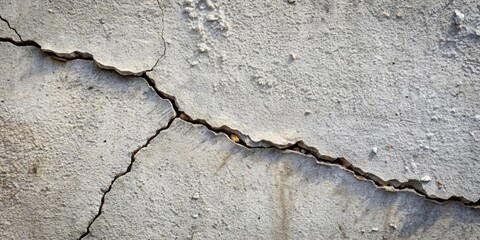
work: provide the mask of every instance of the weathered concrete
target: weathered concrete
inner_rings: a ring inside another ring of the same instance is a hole
[[[422,184],[429,195],[444,198],[454,195],[463,196],[472,201],[479,201],[480,187],[479,173],[480,137],[480,81],[476,80],[480,71],[478,57],[480,53],[480,16],[476,1],[362,1],[297,1],[293,4],[283,1],[188,1],[181,3],[170,0],[165,3],[165,37],[167,44],[167,53],[150,75],[161,90],[176,97],[180,108],[194,118],[204,119],[214,127],[228,126],[245,134],[255,141],[266,140],[282,145],[294,143],[299,140],[323,154],[334,158],[343,157],[364,171],[372,173],[385,180],[432,179]],[[455,10],[465,15],[459,26],[455,21]]]
[[[77,52],[91,54],[99,64],[115,69],[124,74],[139,73],[151,69],[164,52],[164,43],[162,39],[162,11],[156,0],[140,1],[97,1],[93,0],[83,1],[66,0],[56,1],[20,1],[0,0],[0,15],[9,21],[14,28],[19,32],[23,40],[32,40],[41,45],[43,50],[49,50],[69,56],[73,56],[72,52]]]
[[[0,43],[0,117],[0,239],[75,239],[85,232],[89,223],[97,213],[103,193],[109,186],[114,176],[125,171],[131,160],[131,153],[146,143],[147,139],[155,135],[157,129],[165,126],[174,113],[169,101],[160,99],[142,78],[122,77],[115,73],[100,70],[91,62],[80,60],[64,63],[50,59],[36,48],[26,47],[17,47],[8,43]]]
[[[8,23],[5,19],[0,19],[0,38],[7,38],[11,39],[15,41],[20,41],[20,39],[13,29],[11,29]]]
[[[357,180],[352,174],[337,167],[318,163],[312,157],[266,149],[247,149],[232,142],[223,134],[218,135],[201,126],[175,120],[168,130],[163,131],[136,155],[136,160],[130,173],[118,179],[106,197],[104,212],[91,227],[91,233],[86,239],[395,239],[399,238],[418,239],[476,239],[480,237],[480,212],[457,204],[436,205],[411,192],[392,193],[375,187],[371,182]]]
[[[250,1],[190,0],[104,1],[0,1],[0,141],[0,239],[76,239],[86,232],[88,224],[94,221],[87,238],[152,238],[315,239],[349,238],[356,239],[480,239],[479,211],[455,201],[442,204],[433,203],[412,192],[390,192],[353,177],[350,172],[340,167],[316,163],[313,157],[271,149],[247,149],[201,127],[178,120],[139,153],[132,172],[127,171],[133,152],[142,148],[174,115],[191,117],[211,129],[235,130],[246,145],[283,147],[302,141],[300,145],[330,159],[343,157],[362,172],[370,173],[386,181],[416,182],[433,198],[463,197],[470,201],[478,201],[480,197],[480,64],[480,7],[474,0],[376,1],[316,0]],[[174,99],[180,110],[175,113],[168,101],[160,99],[158,95]],[[52,52],[70,62],[62,63],[46,56]],[[20,45],[40,46],[45,53],[31,47],[12,46],[5,41]],[[157,95],[148,85],[157,85]],[[123,77],[119,75],[135,75],[143,78]],[[96,61],[72,60],[79,57]]]

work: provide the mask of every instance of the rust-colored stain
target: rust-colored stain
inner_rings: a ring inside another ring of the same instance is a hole
[[[215,176],[227,163],[228,161],[235,152],[236,151],[230,151],[222,160],[222,161],[218,167],[216,169],[213,175]]]
[[[294,204],[291,190],[289,187],[288,182],[289,178],[293,175],[293,167],[291,162],[283,162],[278,164],[278,170],[275,177],[275,184],[277,196],[273,196],[277,198],[275,207],[279,220],[275,219],[275,226],[273,235],[275,239],[288,239],[289,235],[291,219],[291,215],[293,211]]]
[[[388,151],[392,151],[393,150],[393,146],[389,144],[385,146],[385,149]]]

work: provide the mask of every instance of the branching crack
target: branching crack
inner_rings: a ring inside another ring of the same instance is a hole
[[[228,126],[216,127],[211,126],[208,122],[202,119],[194,119],[185,112],[179,109],[175,97],[167,94],[159,90],[156,86],[155,81],[146,74],[142,75],[142,76],[161,98],[169,100],[176,113],[175,118],[179,118],[192,124],[205,126],[208,129],[216,133],[222,133],[228,136],[240,136],[239,141],[235,141],[235,143],[249,149],[267,148],[288,152],[286,151],[295,152],[313,157],[320,163],[333,164],[352,173],[357,179],[369,181],[381,188],[388,188],[399,191],[404,190],[411,190],[431,201],[438,203],[453,202],[459,202],[467,206],[476,208],[480,207],[480,199],[475,202],[467,199],[461,196],[451,196],[450,198],[446,199],[431,196],[423,189],[422,184],[419,180],[411,179],[405,182],[401,182],[397,180],[384,180],[374,174],[366,172],[357,167],[356,167],[344,158],[334,158],[320,154],[318,150],[313,147],[307,145],[300,141],[288,146],[279,146],[267,141],[262,141],[261,144],[250,145],[245,142],[245,135],[238,131],[230,128]]]
[[[162,31],[161,36],[164,43],[164,51],[163,53],[152,68],[138,73],[129,73],[123,72],[113,67],[105,66],[95,60],[91,54],[76,51],[69,54],[64,54],[42,49],[38,43],[30,40],[25,40],[16,41],[11,38],[4,38],[0,37],[0,42],[8,42],[17,46],[32,46],[55,59],[63,61],[69,61],[79,59],[93,61],[99,68],[116,72],[121,75],[143,77],[160,98],[170,101],[176,115],[168,122],[167,126],[157,130],[155,134],[149,138],[145,144],[133,151],[130,164],[125,171],[115,176],[101,198],[101,203],[98,212],[89,224],[86,232],[78,239],[82,239],[90,233],[91,226],[102,213],[102,209],[105,202],[105,196],[111,189],[116,180],[130,172],[135,161],[135,155],[142,149],[148,146],[149,143],[164,130],[168,129],[174,120],[179,118],[192,124],[205,126],[208,129],[216,133],[222,133],[228,136],[234,135],[239,137],[239,141],[233,141],[237,144],[250,149],[265,148],[276,149],[280,151],[291,152],[312,156],[320,163],[332,164],[350,172],[358,179],[372,182],[372,183],[381,188],[387,188],[397,191],[408,190],[413,191],[422,196],[426,199],[440,204],[448,202],[457,202],[469,207],[480,208],[480,199],[475,202],[467,199],[461,196],[453,196],[447,199],[440,198],[428,195],[419,180],[411,179],[405,182],[401,182],[397,180],[384,180],[377,176],[371,173],[365,172],[352,164],[344,158],[335,158],[320,154],[316,148],[306,145],[301,141],[285,146],[280,146],[268,141],[254,142],[254,144],[247,144],[247,140],[251,141],[248,136],[238,131],[227,126],[215,127],[211,126],[206,120],[193,118],[179,108],[175,97],[159,90],[156,85],[154,80],[147,75],[147,72],[152,71],[159,62],[166,54],[166,45],[164,37],[164,26],[162,26]],[[157,0],[158,6],[162,9],[159,1]],[[162,15],[162,25],[164,23],[163,14]],[[4,21],[8,23],[5,19],[1,18]]]

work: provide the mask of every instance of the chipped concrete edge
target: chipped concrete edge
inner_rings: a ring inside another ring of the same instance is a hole
[[[147,70],[136,73],[132,73],[121,71],[114,67],[106,66],[96,61],[90,53],[84,53],[76,51],[70,54],[58,53],[48,50],[42,49],[40,45],[35,42],[30,40],[20,41],[16,41],[10,38],[6,38],[0,37],[0,42],[8,42],[18,46],[32,46],[37,48],[47,55],[57,60],[64,61],[69,61],[79,59],[92,61],[101,69],[114,71],[123,76],[132,76],[144,78],[149,85],[156,93],[159,97],[170,101],[175,111],[176,115],[173,119],[180,118],[193,124],[202,125],[215,132],[237,137],[239,140],[234,142],[247,148],[274,148],[283,151],[290,151],[313,156],[320,162],[338,165],[338,166],[353,173],[358,179],[371,181],[378,187],[394,190],[411,190],[427,198],[436,202],[457,201],[469,206],[480,207],[480,198],[477,200],[469,200],[462,196],[452,196],[449,198],[440,198],[427,194],[420,181],[416,179],[409,179],[403,182],[395,179],[384,180],[372,173],[363,171],[362,169],[353,165],[346,159],[342,157],[333,157],[321,154],[315,147],[306,145],[303,141],[299,141],[284,145],[277,144],[268,140],[253,141],[248,135],[224,125],[218,127],[210,125],[205,119],[194,119],[181,109],[176,100],[176,97],[167,93],[160,91],[157,87],[154,80],[146,74],[152,70]],[[165,55],[165,51],[159,60]]]
[[[38,49],[43,53],[57,60],[65,62],[80,59],[94,62],[97,67],[104,70],[113,71],[122,76],[131,76],[143,78],[159,97],[170,102],[174,110],[174,116],[171,117],[167,125],[157,130],[155,134],[147,139],[146,143],[141,146],[132,152],[130,164],[125,171],[115,176],[112,180],[108,188],[103,194],[98,212],[90,222],[85,233],[78,239],[82,239],[90,233],[90,227],[101,214],[105,199],[106,194],[110,192],[117,179],[129,173],[135,160],[135,155],[141,150],[149,145],[149,143],[163,131],[169,128],[175,119],[181,119],[194,125],[200,125],[217,134],[224,134],[234,143],[248,149],[267,148],[314,157],[319,164],[334,165],[353,174],[359,180],[372,182],[377,187],[391,192],[404,191],[408,191],[423,197],[427,200],[440,204],[455,202],[460,203],[470,208],[480,209],[480,198],[476,201],[467,199],[462,196],[452,196],[446,199],[433,196],[428,194],[422,186],[421,181],[416,179],[409,179],[405,182],[401,182],[396,179],[384,180],[372,173],[366,172],[360,168],[353,165],[346,159],[342,157],[333,157],[321,154],[315,147],[306,145],[302,140],[285,145],[277,144],[266,139],[257,141],[252,140],[248,135],[224,125],[217,127],[210,125],[205,119],[195,119],[191,117],[179,107],[175,96],[169,94],[161,91],[157,87],[154,80],[146,74],[155,68],[160,60],[166,53],[166,42],[164,41],[164,52],[158,59],[152,68],[138,72],[125,71],[112,66],[105,65],[95,60],[93,55],[85,52],[75,51],[68,53],[58,53],[52,50],[42,48],[39,44],[32,40],[24,40],[15,28],[11,27],[10,23],[0,15],[0,20],[6,22],[9,28],[14,31],[21,41],[17,41],[9,37],[0,37],[0,42],[7,42],[17,46],[25,46],[34,47]],[[163,41],[164,25],[160,34]],[[157,0],[157,2],[160,8],[160,2]],[[164,22],[164,18],[162,18],[162,25]]]
[[[157,0],[157,4],[162,12],[162,27],[160,36],[163,42],[163,52],[151,68],[138,72],[134,72],[117,68],[117,67],[104,64],[95,59],[93,55],[87,52],[73,51],[69,53],[57,52],[51,49],[44,48],[38,43],[32,40],[24,40],[16,29],[17,28],[12,27],[9,21],[0,15],[0,20],[6,23],[9,28],[14,31],[20,40],[18,41],[10,37],[4,37],[0,36],[0,42],[9,42],[17,46],[31,46],[39,48],[42,52],[48,55],[57,60],[64,62],[77,59],[90,60],[94,62],[99,68],[107,70],[112,70],[123,76],[134,76],[138,77],[143,75],[147,72],[153,71],[161,59],[165,56],[166,52],[166,44],[164,36],[165,22],[163,8],[161,8],[160,0]]]

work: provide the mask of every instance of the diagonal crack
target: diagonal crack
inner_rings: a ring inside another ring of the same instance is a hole
[[[8,27],[12,30],[13,30],[20,40],[21,41],[23,41],[22,37],[20,35],[16,29],[12,27],[11,26],[9,22],[10,21],[8,21],[0,15],[0,20],[1,20],[6,23]]]
[[[90,229],[92,225],[96,220],[102,213],[103,206],[105,202],[105,198],[107,194],[112,190],[113,185],[120,177],[124,176],[130,172],[131,172],[132,168],[133,165],[136,159],[135,158],[136,154],[142,149],[148,146],[151,141],[155,138],[163,131],[169,128],[175,119],[176,118],[171,118],[166,126],[161,128],[157,130],[155,134],[151,136],[147,139],[146,143],[134,150],[131,155],[131,159],[130,163],[125,171],[116,175],[111,182],[108,188],[103,194],[98,212],[93,219],[92,219],[87,227],[87,231],[85,233],[81,235],[79,239],[83,239],[85,237],[90,233]]]
[[[314,157],[318,163],[332,164],[352,173],[357,179],[371,182],[379,188],[397,191],[401,191],[405,190],[414,192],[433,202],[441,204],[449,202],[455,202],[460,203],[468,207],[480,208],[480,199],[475,202],[467,199],[461,196],[453,196],[447,199],[430,196],[423,188],[420,180],[410,179],[405,182],[401,182],[395,179],[389,180],[384,180],[372,173],[365,172],[360,168],[353,165],[345,158],[336,158],[321,154],[316,148],[306,145],[301,141],[285,146],[279,146],[267,140],[263,140],[258,142],[252,141],[247,135],[240,132],[227,126],[215,127],[210,125],[206,120],[193,118],[179,108],[175,97],[159,90],[156,85],[154,80],[146,74],[147,72],[152,71],[158,63],[166,54],[166,45],[163,34],[164,25],[162,28],[162,37],[164,44],[164,52],[151,69],[136,73],[129,73],[110,66],[105,66],[95,60],[91,54],[75,51],[69,54],[61,53],[57,53],[50,50],[42,49],[39,44],[31,40],[24,40],[16,41],[11,38],[4,38],[0,37],[0,42],[8,42],[17,46],[30,46],[38,48],[42,52],[57,60],[68,61],[79,59],[93,61],[100,68],[105,70],[114,71],[121,75],[142,77],[157,94],[161,98],[169,101],[174,109],[176,115],[169,122],[167,126],[160,129],[154,135],[149,138],[145,144],[133,151],[131,158],[131,162],[126,171],[115,176],[108,188],[104,193],[101,200],[101,204],[97,214],[88,225],[87,230],[79,239],[82,239],[90,233],[90,228],[97,218],[101,215],[106,195],[111,189],[116,180],[130,172],[135,159],[135,155],[142,149],[148,146],[151,140],[160,134],[160,132],[169,128],[174,120],[179,118],[192,124],[205,126],[208,129],[216,133],[223,133],[233,139],[238,138],[232,141],[246,148],[252,149],[261,148],[269,148],[287,152],[295,152]],[[165,21],[162,17],[162,25]],[[156,1],[160,6],[160,2]]]
[[[200,119],[194,119],[185,112],[179,109],[179,107],[174,96],[165,93],[159,90],[156,86],[155,81],[146,74],[142,75],[142,76],[161,98],[169,100],[173,107],[176,113],[175,118],[179,118],[192,124],[201,125],[216,133],[224,133],[232,139],[237,137],[239,141],[233,140],[233,142],[249,149],[264,148],[276,149],[282,151],[288,151],[315,157],[314,158],[320,163],[333,164],[352,173],[357,179],[369,181],[373,183],[378,187],[383,188],[389,188],[397,191],[406,190],[411,190],[431,201],[438,203],[453,202],[459,202],[467,206],[478,208],[480,207],[480,199],[476,202],[468,200],[462,196],[451,196],[450,198],[446,199],[431,196],[423,189],[422,184],[419,180],[410,179],[405,182],[401,182],[395,179],[391,180],[384,180],[372,173],[366,172],[350,163],[347,159],[341,157],[335,158],[326,155],[322,155],[316,148],[306,145],[302,140],[288,146],[279,146],[268,141],[255,142],[248,140],[255,146],[245,143],[248,136],[236,130],[232,129],[227,126],[215,127],[210,125],[206,120]]]
[[[176,113],[175,118],[180,118],[193,124],[205,125],[208,129],[217,133],[223,133],[229,136],[233,135],[238,136],[240,140],[236,143],[248,148],[273,148],[284,151],[292,151],[313,156],[320,162],[339,165],[341,168],[351,171],[359,180],[366,180],[370,181],[379,187],[388,188],[395,190],[411,190],[428,199],[438,203],[453,201],[454,202],[459,202],[467,206],[480,207],[480,199],[476,201],[469,200],[462,196],[452,196],[447,199],[431,196],[424,190],[420,181],[415,179],[410,179],[402,183],[396,179],[384,180],[372,173],[366,172],[360,168],[353,165],[343,157],[336,158],[321,154],[316,148],[305,144],[301,141],[285,146],[280,146],[266,140],[256,142],[249,139],[248,135],[244,134],[239,131],[226,126],[216,127],[211,126],[206,120],[200,119],[194,119],[183,111],[179,109],[175,96],[170,95],[159,90],[156,86],[154,80],[147,75],[148,69],[139,76],[145,79],[150,86],[155,90],[156,94],[162,98],[170,101]],[[122,75],[117,69],[112,68],[108,68],[95,61],[91,54],[87,53],[74,52],[77,56],[70,58],[64,58],[57,53],[50,51],[43,50],[39,44],[31,40],[21,41],[16,41],[9,38],[0,38],[0,42],[8,42],[18,46],[32,46],[38,48],[43,52],[51,57],[65,61],[80,59],[93,61],[99,68],[107,70],[113,70]],[[129,76],[137,76],[134,73]],[[246,144],[248,142],[253,144]]]

